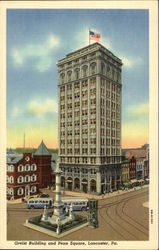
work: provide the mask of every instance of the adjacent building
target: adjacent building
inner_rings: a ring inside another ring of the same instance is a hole
[[[52,175],[51,160],[52,156],[48,149],[47,148],[43,141],[42,141],[38,148],[34,154],[34,159],[38,167],[37,170],[39,184],[40,188],[45,188],[49,186],[51,186],[52,180]]]
[[[15,199],[24,197],[34,195],[39,193],[39,189],[41,188],[50,186],[52,183],[51,157],[50,153],[46,147],[43,141],[42,141],[40,145],[34,154],[30,153],[24,153],[23,155],[11,154],[7,154],[7,198],[9,199],[13,198]]]
[[[136,178],[137,180],[141,180],[142,179],[143,181],[144,177],[144,163],[143,159],[137,159],[136,162]]]
[[[7,157],[7,199],[15,198],[13,199],[21,198],[25,196],[33,195],[38,193],[39,191],[39,184],[38,179],[37,166],[36,162],[31,153],[23,153],[25,154],[19,156],[13,157]]]
[[[122,183],[125,184],[123,183],[128,183],[130,181],[130,177],[129,173],[130,169],[129,171],[130,165],[130,164],[129,160],[124,159],[126,160],[122,161],[121,167],[122,175]]]
[[[130,180],[136,182],[136,158],[133,156],[129,161],[129,174]]]
[[[59,154],[60,166],[63,172],[61,180],[63,188],[69,190],[99,194],[113,190],[119,189],[121,184],[121,106],[122,84],[121,80],[122,72],[122,61],[104,47],[98,43],[90,45],[69,54],[63,59],[58,61],[58,81],[59,133]]]

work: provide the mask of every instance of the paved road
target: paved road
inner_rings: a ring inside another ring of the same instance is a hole
[[[99,226],[96,230],[89,227],[86,227],[78,231],[76,231],[60,239],[60,240],[119,240],[123,241],[128,240],[149,240],[149,212],[148,208],[142,205],[149,200],[148,192],[148,188],[144,188],[136,191],[126,193],[122,195],[99,200],[98,202],[99,208],[98,212]],[[57,240],[54,238],[49,236],[35,231],[27,228],[22,225],[27,218],[35,216],[42,213],[42,210],[26,210],[26,204],[8,204],[7,215],[7,240]],[[87,216],[87,212],[78,212],[81,213]]]

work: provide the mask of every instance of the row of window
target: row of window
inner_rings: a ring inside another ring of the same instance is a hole
[[[101,92],[103,92],[103,90],[105,94],[105,89],[106,87],[106,96],[110,97],[110,91],[115,94],[117,94],[117,95],[121,93],[121,87],[109,81],[104,80],[106,79],[101,78],[101,90],[102,88]],[[79,94],[80,84],[79,82],[74,84],[74,89],[75,91],[78,95],[79,98]],[[90,88],[94,88],[96,85],[96,78],[92,78],[91,80],[90,78]],[[72,91],[72,87],[73,85],[71,84],[66,85],[67,91]],[[86,88],[88,85],[87,86],[87,81],[82,81],[82,88]],[[65,93],[65,86],[61,86],[60,88],[60,92],[63,93]],[[78,93],[76,92],[77,90],[78,92]],[[108,90],[108,94],[107,92]]]
[[[17,183],[30,182],[35,182],[37,180],[37,176],[34,174],[31,176],[28,175],[24,176],[19,176],[17,179]],[[14,177],[12,176],[8,177],[10,176],[7,176],[7,183],[14,183]]]
[[[33,165],[26,164],[24,167],[21,163],[18,167],[18,172],[29,171],[36,171],[37,169],[37,168],[36,164],[31,164]],[[7,171],[10,172],[14,172],[14,166],[12,165],[7,165]]]
[[[83,174],[87,174],[88,172],[88,171],[92,174],[96,174],[96,170],[95,169],[91,169],[89,170],[86,168],[82,168],[81,170],[78,168],[73,169],[71,168],[61,168],[61,171],[65,173],[65,172],[69,172],[67,173],[71,172],[72,173],[74,169],[74,173],[80,173],[80,170]]]
[[[74,71],[74,75],[73,77],[72,71],[68,71],[66,76],[65,73],[61,73],[60,78],[60,82],[63,83],[66,81],[77,80],[79,79],[80,75],[80,68],[76,68]],[[96,63],[92,63],[90,66],[90,75],[95,74],[96,72]],[[88,74],[88,67],[89,66],[85,65],[82,68],[82,77],[86,77]]]
[[[66,81],[77,80],[79,79],[81,72],[81,76],[84,77],[88,76],[89,74],[92,75],[96,73],[97,71],[97,67],[95,62],[92,62],[90,66],[90,70],[87,69],[89,69],[87,65],[82,66],[81,71],[80,73],[80,68],[76,68],[74,71],[74,76],[71,70],[68,71],[66,75],[64,74],[66,73],[61,73],[60,78],[60,82],[63,83]],[[101,74],[110,76],[114,80],[118,82],[121,82],[121,74],[118,72],[117,72],[108,65],[107,68],[102,62],[101,67]]]
[[[20,196],[24,194],[25,194],[25,188],[20,187],[19,189],[18,187],[17,194],[19,196]],[[14,193],[14,189],[12,188],[7,188],[7,194],[10,195],[16,195]],[[35,193],[37,191],[37,187],[36,186],[32,186],[30,189],[31,194],[32,193]]]

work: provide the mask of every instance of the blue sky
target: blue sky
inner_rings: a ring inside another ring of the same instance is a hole
[[[57,106],[57,69],[56,62],[70,52],[88,45],[89,43],[88,34],[89,28],[101,34],[101,44],[111,51],[123,61],[123,72],[122,81],[123,85],[122,96],[122,147],[128,147],[139,146],[144,143],[148,142],[148,119],[149,97],[149,41],[148,10],[101,10],[83,9],[73,10],[51,9],[47,10],[21,9],[9,9],[7,12],[7,145],[13,147],[22,146],[23,138],[23,134],[26,133],[26,146],[37,147],[43,138],[48,147],[57,147],[57,119],[58,115]]]

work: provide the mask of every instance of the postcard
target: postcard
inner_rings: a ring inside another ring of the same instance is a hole
[[[9,249],[88,249],[158,249],[158,104],[158,46],[157,34],[158,28],[157,1],[0,1],[0,24],[1,36],[0,40],[1,62],[0,74],[1,78],[0,91],[0,131],[1,199],[1,210],[0,223],[2,227],[0,239],[0,249]]]

